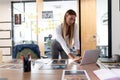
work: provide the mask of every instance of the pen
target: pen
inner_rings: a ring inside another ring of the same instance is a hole
[[[28,55],[28,59],[30,62],[31,59],[31,55],[29,53]]]
[[[96,63],[96,65],[99,69],[100,68],[99,64]]]

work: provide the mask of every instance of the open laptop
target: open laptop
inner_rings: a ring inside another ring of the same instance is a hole
[[[101,50],[85,50],[82,60],[80,61],[80,65],[91,64],[92,63],[96,63],[99,57],[100,51]]]

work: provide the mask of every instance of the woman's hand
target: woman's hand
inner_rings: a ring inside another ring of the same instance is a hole
[[[70,53],[68,55],[70,59],[72,59],[74,61],[78,61],[82,59],[83,58],[79,56],[75,57]]]
[[[78,56],[74,58],[73,61],[79,61],[83,58]]]

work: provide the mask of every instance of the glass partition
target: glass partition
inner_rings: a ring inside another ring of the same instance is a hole
[[[78,11],[78,1],[76,0],[60,0],[56,1],[52,0],[44,0],[43,2],[42,11],[42,15],[40,15],[42,19],[38,22],[37,21],[37,15],[41,13],[37,13],[36,8],[37,10],[36,3],[37,2],[25,2],[27,1],[19,2],[13,2],[13,33],[13,45],[15,45],[23,43],[30,43],[32,41],[37,43],[41,41],[44,45],[44,50],[45,54],[51,52],[50,46],[51,44],[51,42],[54,38],[54,30],[63,20],[64,15],[65,13],[68,9],[72,9],[76,11],[77,15],[76,23],[78,23],[79,14]],[[41,38],[45,40],[44,41],[40,40]],[[39,26],[36,25],[38,24]]]
[[[98,0],[96,1],[97,3],[97,9],[96,7],[97,14],[97,18],[96,16],[97,20],[96,18],[97,22],[97,32],[96,36],[97,40],[97,48],[101,50],[100,58],[101,57],[111,57],[111,41],[110,43],[111,39],[111,33],[110,29],[111,31],[110,19],[111,21],[109,13],[110,15],[111,11],[110,13],[111,8],[107,6],[111,6],[111,3],[110,5],[108,0]]]
[[[36,2],[14,2],[13,5],[13,18],[12,16],[13,22],[13,41],[14,45],[23,43],[27,42],[25,43],[30,43],[31,41],[36,42],[37,42],[37,37],[36,32],[35,28],[36,30]]]

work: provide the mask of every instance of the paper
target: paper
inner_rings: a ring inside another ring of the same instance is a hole
[[[97,77],[101,80],[120,80],[120,76],[117,72],[116,74],[117,70],[103,69],[99,69],[101,70],[97,70],[93,71]],[[120,71],[120,70],[119,69],[119,71]]]
[[[87,70],[63,70],[62,80],[90,80],[90,79],[86,71]]]
[[[51,64],[50,64],[52,69],[65,69],[67,66],[67,60],[61,59],[60,60],[56,59],[52,61]]]
[[[116,72],[116,75],[120,77],[120,69],[111,69],[115,74]]]
[[[57,60],[53,60],[51,64],[52,65],[67,65],[67,60],[61,59],[60,60],[56,59]]]

